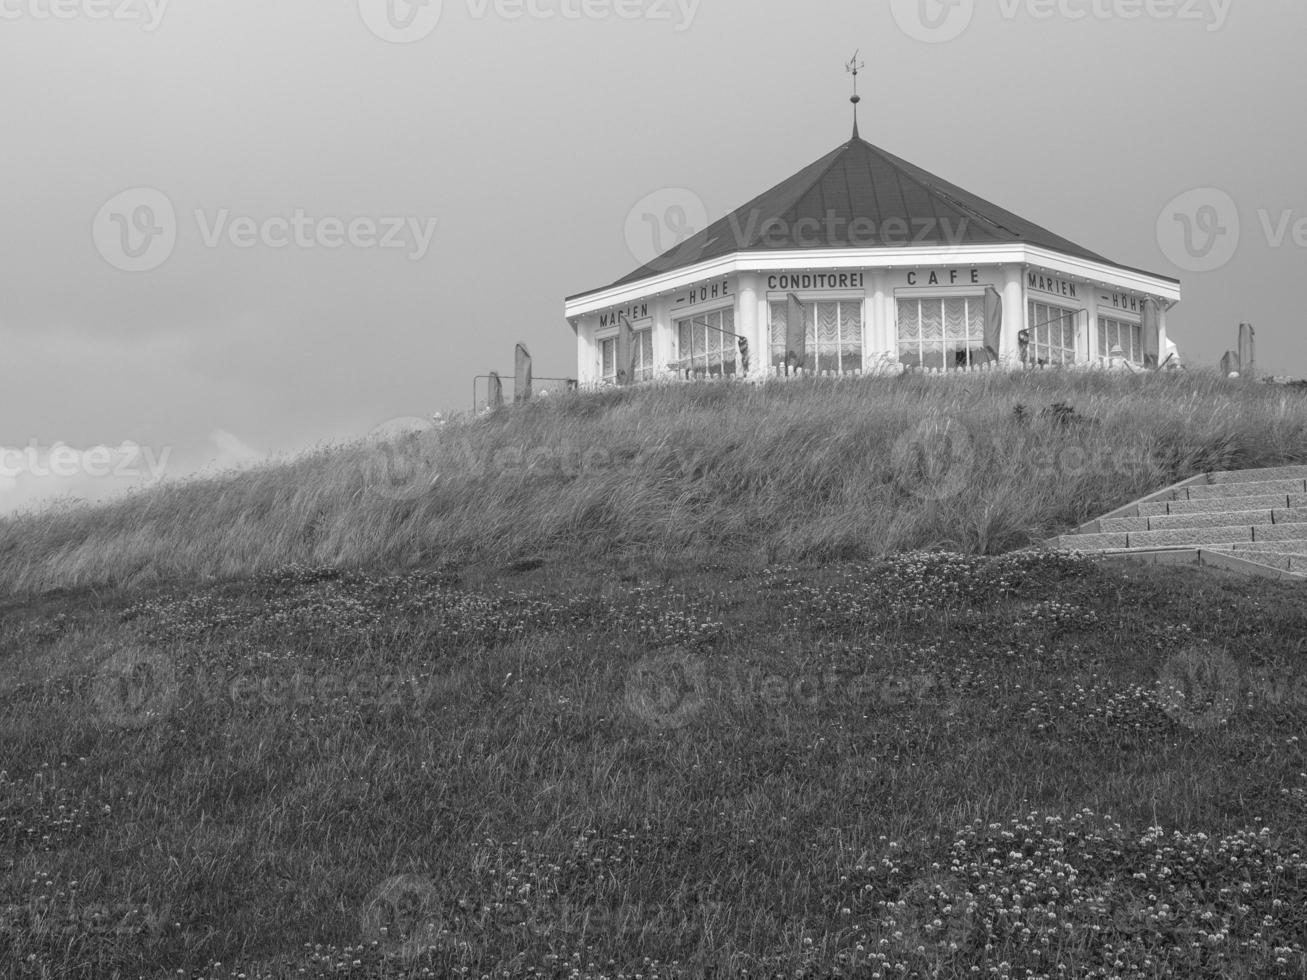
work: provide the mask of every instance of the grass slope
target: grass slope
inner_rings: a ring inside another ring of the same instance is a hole
[[[1025,375],[815,381],[761,386],[704,384],[556,397],[398,441],[327,449],[248,473],[170,485],[103,506],[32,515],[0,523],[0,591],[23,592],[86,584],[140,586],[262,573],[293,562],[342,567],[429,567],[441,561],[508,561],[557,552],[608,554],[615,548],[672,561],[730,550],[760,562],[877,557],[909,549],[941,548],[992,555],[1031,543],[1198,471],[1307,462],[1307,396],[1286,389],[1232,383],[1209,375],[1120,376],[1047,372]]]
[[[1064,556],[1029,553],[997,558],[911,554],[880,563],[758,569],[649,567],[625,583],[586,562],[544,567],[510,581],[429,573],[370,575],[299,569],[196,589],[68,594],[4,608],[0,677],[0,960],[7,976],[53,978],[700,977],[1299,977],[1307,968],[1307,760],[1301,739],[1307,710],[1303,596],[1297,587],[1177,568],[1125,574]]]
[[[171,487],[103,508],[28,517],[4,526],[0,626],[0,977],[212,980],[393,977],[626,978],[1297,977],[1307,975],[1307,675],[1302,588],[1185,568],[1111,569],[1059,554],[880,553],[945,543],[980,553],[1026,542],[1202,468],[1303,461],[1305,409],[1299,396],[1201,379],[1036,378],[695,387],[568,398],[459,425],[391,447],[354,446],[241,476]],[[919,437],[949,447],[942,458],[903,450]]]

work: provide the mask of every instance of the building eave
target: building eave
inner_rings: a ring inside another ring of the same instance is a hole
[[[710,279],[744,273],[812,269],[880,269],[956,265],[998,265],[1021,264],[1113,287],[1157,297],[1173,304],[1181,300],[1180,280],[1109,263],[1101,263],[1021,242],[988,244],[931,246],[778,250],[738,252],[632,282],[576,295],[565,300],[565,314],[568,320],[673,291]]]

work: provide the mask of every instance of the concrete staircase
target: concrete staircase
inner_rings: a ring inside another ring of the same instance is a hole
[[[1142,499],[1048,542],[1051,547],[1094,554],[1107,558],[1207,565],[1276,578],[1307,581],[1307,465],[1276,468],[1203,474]]]

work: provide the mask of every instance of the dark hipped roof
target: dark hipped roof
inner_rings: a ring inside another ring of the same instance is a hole
[[[738,252],[874,246],[1003,244],[1021,242],[1132,272],[1144,272],[1112,261],[856,137],[671,250],[606,287],[569,297],[574,299]],[[1146,272],[1142,273],[1172,282],[1179,281]],[[869,235],[867,218],[877,230]]]

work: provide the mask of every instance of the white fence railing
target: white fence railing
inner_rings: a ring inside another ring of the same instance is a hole
[[[868,368],[841,371],[813,371],[769,365],[761,368],[753,368],[748,375],[700,373],[688,374],[682,365],[673,364],[652,379],[637,382],[637,386],[656,384],[684,384],[729,382],[756,383],[782,382],[816,378],[833,380],[876,377],[885,378],[906,375],[940,378],[1030,372],[1066,372],[1085,373],[1107,371],[1143,373],[1146,369],[1120,358],[1062,365],[1041,365],[1025,363],[1016,358],[1005,358],[999,361],[962,367],[940,368],[910,367],[883,357]],[[615,386],[612,380],[598,380],[579,387],[591,390]]]

